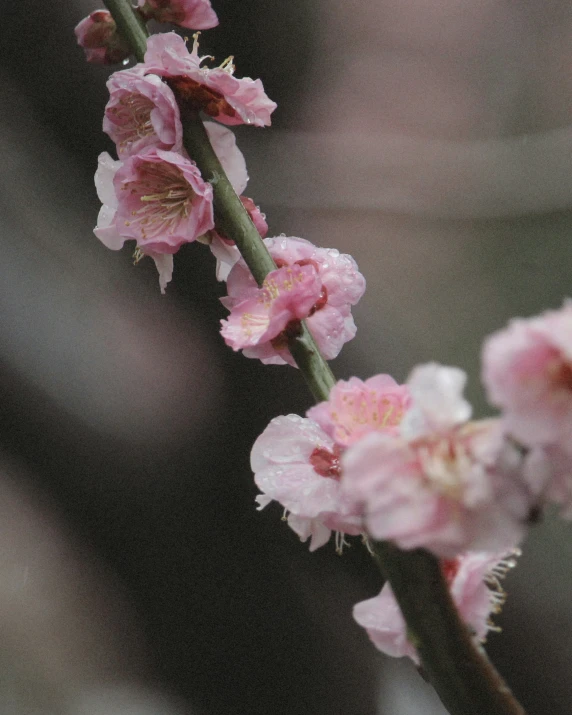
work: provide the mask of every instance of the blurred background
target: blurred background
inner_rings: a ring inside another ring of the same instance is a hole
[[[311,401],[297,372],[287,367],[264,367],[224,348],[216,327],[224,312],[209,250],[189,244],[176,255],[174,279],[162,297],[151,261],[133,267],[129,250],[108,252],[92,234],[99,206],[93,182],[99,152],[113,148],[101,129],[109,69],[86,64],[72,28],[98,4],[83,0],[61,3],[0,0],[3,28],[1,37],[0,292],[0,712],[10,715],[172,715],[180,714],[443,715],[437,700],[410,663],[383,658],[351,618],[351,605],[378,592],[382,582],[357,543],[339,558],[330,544],[312,555],[280,519],[280,508],[256,512],[249,454],[253,441],[275,415],[306,411]],[[353,254],[368,280],[368,291],[354,313],[359,333],[333,365],[338,378],[388,372],[402,381],[417,362],[432,360],[459,365],[470,373],[469,395],[481,416],[487,411],[479,381],[479,352],[483,337],[512,317],[557,307],[569,293],[572,255],[572,7],[567,0],[369,0],[354,4],[337,0],[212,0],[222,24],[202,35],[201,52],[236,58],[238,76],[262,77],[269,96],[278,102],[271,130],[237,129],[252,180],[247,191],[267,214],[271,234],[295,235]],[[518,567],[507,579],[508,602],[498,621],[505,632],[491,635],[487,650],[531,715],[563,715],[572,709],[569,653],[572,647],[572,527],[549,519],[531,531]]]

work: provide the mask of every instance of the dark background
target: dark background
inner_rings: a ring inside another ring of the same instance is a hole
[[[305,411],[311,402],[300,377],[292,368],[264,367],[224,348],[216,327],[224,312],[208,249],[188,244],[176,255],[174,280],[162,298],[151,262],[132,267],[129,251],[109,253],[92,234],[99,205],[92,182],[99,152],[113,148],[100,128],[109,69],[87,65],[73,37],[73,25],[97,6],[89,2],[41,3],[2,1],[0,216],[0,478],[0,710],[7,713],[228,713],[403,714],[441,712],[432,693],[409,665],[380,657],[351,618],[351,605],[378,592],[381,581],[358,542],[339,559],[330,545],[311,555],[281,521],[279,507],[256,512],[248,451],[272,416]],[[478,379],[480,343],[510,317],[557,306],[569,292],[572,214],[570,49],[572,16],[565,2],[512,3],[435,0],[430,9],[414,0],[355,3],[213,2],[222,25],[202,34],[201,53],[236,57],[238,76],[262,77],[268,94],[279,104],[270,130],[238,129],[252,179],[248,191],[267,214],[271,234],[297,235],[353,254],[368,280],[368,291],[355,312],[359,334],[333,366],[339,377],[389,372],[402,381],[415,363],[432,359],[461,366],[470,373],[470,393],[479,416],[487,411]],[[502,635],[491,634],[489,653],[532,715],[570,712],[570,527],[550,518],[531,533],[518,569],[509,577]]]

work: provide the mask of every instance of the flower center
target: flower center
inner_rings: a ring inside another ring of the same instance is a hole
[[[338,445],[334,445],[333,452],[323,447],[316,447],[310,455],[310,463],[317,474],[324,477],[339,480],[341,475],[340,459],[341,455],[341,450]]]
[[[194,112],[202,111],[209,116],[214,117],[221,115],[232,117],[236,117],[236,112],[221,93],[206,86],[190,78],[183,76],[176,76],[170,78],[167,82],[176,92],[179,98],[183,100],[186,107],[189,111]]]
[[[304,266],[309,265],[313,266],[317,274],[319,275],[319,268],[317,263],[311,259],[304,259],[297,261],[293,264],[289,264],[285,259],[278,258],[274,260],[277,268],[282,268],[291,265],[295,265]],[[309,318],[325,306],[328,300],[328,292],[326,287],[322,286],[319,298],[309,311],[308,316]]]
[[[165,162],[159,163],[149,162],[143,164],[139,170],[139,175],[145,179],[126,183],[123,189],[139,195],[140,208],[136,209],[131,212],[132,219],[127,224],[138,223],[144,239],[167,233],[174,233],[180,222],[188,217],[190,207],[195,196],[194,191],[177,168]]]
[[[387,395],[380,398],[379,393],[375,390],[364,390],[358,393],[350,393],[341,395],[341,405],[337,405],[337,409],[332,410],[331,418],[335,425],[335,437],[340,441],[346,441],[355,430],[368,425],[374,430],[379,431],[398,426],[402,419],[404,413],[401,397],[392,395]]]
[[[154,133],[154,129],[152,125],[150,117],[154,104],[147,98],[140,94],[130,94],[122,95],[118,106],[114,107],[110,110],[114,117],[118,139],[117,143],[119,152],[124,151],[128,145],[140,139],[142,139]]]
[[[423,441],[418,447],[418,455],[423,473],[433,489],[445,496],[459,502],[462,498],[464,487],[462,475],[470,473],[472,462],[470,455],[462,444],[451,439],[444,438],[434,442]]]

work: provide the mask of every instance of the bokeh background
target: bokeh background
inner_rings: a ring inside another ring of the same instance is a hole
[[[281,521],[278,507],[256,512],[248,451],[273,415],[305,411],[311,402],[299,375],[291,368],[263,367],[225,349],[216,328],[223,311],[212,258],[205,246],[187,245],[176,255],[174,280],[162,297],[152,262],[133,267],[129,251],[108,252],[92,234],[99,206],[92,181],[99,152],[113,148],[100,129],[109,69],[85,64],[72,27],[98,4],[85,0],[63,3],[1,0],[0,150],[0,712],[10,715],[267,715],[442,715],[443,709],[411,664],[381,657],[351,619],[351,605],[378,592],[381,580],[357,543],[339,558],[330,545],[311,555]],[[202,49],[221,59],[234,53],[239,76],[260,77],[279,106],[271,130],[236,130],[252,176],[248,192],[267,214],[272,234],[296,235],[353,254],[368,280],[368,292],[355,311],[359,334],[332,366],[339,377],[389,372],[402,381],[417,362],[433,360],[466,368],[477,415],[488,413],[478,375],[482,338],[515,315],[529,315],[559,304],[570,291],[572,259],[572,7],[567,0],[431,0],[317,0],[212,0],[222,25],[202,35]],[[531,715],[564,715],[572,709],[569,654],[572,646],[572,527],[549,518],[530,533],[518,568],[507,578],[508,601],[487,650]]]

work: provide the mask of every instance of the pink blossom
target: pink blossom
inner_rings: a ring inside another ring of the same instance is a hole
[[[115,220],[118,204],[114,183],[115,174],[122,165],[122,161],[114,161],[107,152],[99,155],[99,165],[95,177],[95,183],[98,196],[103,203],[99,213],[97,226],[94,232],[105,246],[113,250],[118,250],[122,248],[126,239],[119,234],[115,224]],[[154,261],[159,273],[159,281],[161,292],[165,292],[166,285],[171,281],[173,270],[173,259],[172,255],[156,253],[149,249],[137,249],[135,255],[136,263],[145,255],[149,255]]]
[[[151,74],[145,75],[138,69],[134,68],[113,73],[107,83],[111,98],[106,105],[103,123],[103,129],[116,144],[119,157],[124,158],[139,153],[148,147],[182,152],[182,128],[179,115],[179,109],[173,92],[158,76]]]
[[[226,280],[230,271],[234,265],[240,258],[240,253],[234,241],[222,235],[215,229],[210,232],[209,239],[209,244],[212,252],[216,259],[216,276],[217,280],[222,281]],[[253,200],[245,196],[239,197],[261,237],[264,238],[268,231],[268,226],[265,219],[265,215],[260,211],[259,207],[254,204]]]
[[[504,329],[490,336],[485,342],[483,350],[483,379],[490,402],[501,409],[509,432],[526,446],[548,445],[555,444],[572,455],[572,301],[566,301],[561,309],[547,312],[540,316],[529,319],[515,319]]]
[[[448,558],[468,549],[496,550],[511,547],[522,538],[529,516],[535,505],[535,496],[523,477],[523,458],[512,442],[507,439],[500,420],[467,421],[471,408],[460,394],[465,377],[456,369],[430,364],[415,369],[408,383],[413,403],[399,425],[400,435],[373,432],[348,448],[342,459],[342,489],[354,505],[363,509],[367,530],[373,538],[393,541],[403,549],[423,547],[442,557]]]
[[[138,6],[146,19],[153,19],[161,23],[170,23],[194,30],[205,30],[217,26],[219,21],[216,14],[212,8],[209,0],[138,0]]]
[[[99,157],[99,165],[95,177],[96,190],[102,203],[98,218],[98,222],[94,232],[105,246],[113,250],[118,250],[122,248],[126,239],[120,235],[115,224],[118,203],[114,183],[114,178],[117,172],[122,165],[122,161],[115,161],[106,153],[102,153]],[[172,280],[173,266],[173,255],[159,253],[147,248],[137,248],[134,255],[136,263],[148,254],[154,261],[159,273],[159,281],[161,293],[165,293],[166,285]]]
[[[273,500],[280,503],[288,514],[288,524],[304,541],[311,536],[310,551],[315,550],[328,541],[332,530],[353,535],[361,533],[361,519],[349,507],[339,492],[339,448],[329,436],[313,421],[294,415],[274,418],[254,444],[251,455],[251,466],[255,476],[255,482],[262,492],[257,499],[260,510]]]
[[[133,68],[116,72],[110,78],[107,84],[110,94],[110,100],[106,106],[103,127],[116,144],[119,155],[122,159],[141,152],[150,147],[182,153],[187,156],[182,145],[182,129],[179,110],[176,99],[172,91],[157,75],[143,73],[141,64]],[[242,193],[249,181],[244,157],[236,144],[236,139],[232,131],[214,122],[205,122],[205,128],[212,145],[236,193]]]
[[[320,299],[315,303],[306,319],[308,327],[325,358],[332,359],[338,355],[343,344],[354,337],[356,330],[351,313],[351,306],[357,304],[365,289],[365,281],[352,257],[332,249],[318,248],[308,241],[294,237],[265,238],[265,243],[278,266],[313,265],[321,282]],[[228,297],[222,300],[229,309],[249,297],[256,288],[256,284],[244,261],[240,260],[234,265],[227,278]],[[259,358],[265,364],[295,364],[287,348],[287,336],[279,336],[271,342],[259,343],[255,346],[244,349],[243,354],[247,357]]]
[[[195,36],[192,52],[189,53],[184,40],[175,33],[160,33],[149,37],[143,68],[145,72],[171,78],[171,84],[176,87],[178,95],[189,110],[201,111],[227,125],[233,125],[246,123],[258,126],[270,126],[270,115],[277,106],[265,94],[261,81],[248,78],[239,79],[233,76],[234,66],[230,57],[219,67],[211,69],[200,66],[209,57],[198,57],[198,42]]]
[[[348,446],[372,431],[398,435],[398,426],[411,401],[408,386],[399,386],[390,375],[380,374],[368,379],[364,382],[355,376],[348,381],[340,380],[332,389],[328,400],[320,403],[308,410],[307,416],[319,424],[339,445]]]
[[[513,557],[519,554],[514,551],[505,555],[483,552],[468,552],[461,554],[454,559],[442,562],[442,569],[449,586],[453,600],[459,612],[461,618],[470,629],[478,642],[484,642],[489,630],[498,630],[490,621],[491,615],[499,613],[506,597],[499,580],[516,564]],[[382,652],[393,657],[409,656],[415,663],[419,664],[419,657],[414,647],[407,637],[407,628],[390,585],[386,583],[378,596],[355,605],[353,611],[354,618],[359,625],[365,628],[374,645]]]
[[[195,164],[178,154],[153,148],[142,154],[131,156],[116,173],[114,183],[118,203],[115,223],[122,237],[135,239],[139,247],[157,253],[175,253],[183,243],[191,242],[214,226],[212,202],[212,186],[202,179],[199,171]]]
[[[108,10],[99,10],[93,12],[79,23],[74,30],[78,44],[83,48],[88,62],[99,64],[113,64],[118,63],[127,58],[131,54],[128,46],[121,38],[117,32],[116,24]]]
[[[115,161],[106,153],[101,154],[95,178],[97,192],[102,204],[94,233],[105,246],[113,250],[120,250],[127,239],[135,239],[137,243],[136,261],[146,254],[153,258],[159,271],[161,292],[172,277],[173,261],[164,254],[174,254],[182,243],[192,241],[213,226],[212,211],[212,187],[201,179],[198,169],[188,160],[176,153],[150,149],[143,154],[130,157],[126,162]]]
[[[213,226],[212,217],[212,187],[203,181],[195,165],[183,156],[173,152],[163,152],[149,147],[141,153],[128,157],[126,162],[114,161],[107,153],[101,154],[95,179],[98,195],[103,204],[99,214],[95,234],[109,249],[119,250],[127,239],[135,239],[141,252],[154,258],[160,273],[162,289],[170,279],[173,268],[173,259],[159,258],[167,253],[175,253],[182,242],[188,242],[210,233]],[[206,122],[205,127],[215,151],[235,190],[242,191],[246,186],[248,179],[244,158],[237,146],[233,131],[213,122]],[[161,233],[161,227],[157,223],[159,234],[149,232],[149,221],[145,221],[145,210],[151,211],[154,219],[164,211],[173,211],[174,192],[178,192],[182,200],[186,194],[196,196],[185,205],[181,204],[182,219],[176,230]],[[132,203],[142,203],[132,185],[133,176],[138,176],[144,180],[139,186],[149,198],[149,178],[144,173],[149,169],[157,181],[157,171],[167,182],[168,186],[156,186],[155,200],[144,199],[144,205],[133,207]],[[132,210],[142,219],[138,225],[133,219]],[[162,169],[157,167],[163,162],[165,153],[168,158]],[[124,215],[123,224],[118,220],[122,210]],[[129,197],[125,192],[129,183]],[[169,185],[169,177],[175,183]],[[132,172],[127,178],[125,172]]]
[[[286,267],[270,272],[266,278],[261,288],[257,288],[242,301],[234,304],[227,320],[222,320],[221,333],[227,344],[235,350],[247,348],[267,343],[284,331],[290,322],[303,319],[309,312],[320,297],[321,285],[316,270],[312,265]]]

